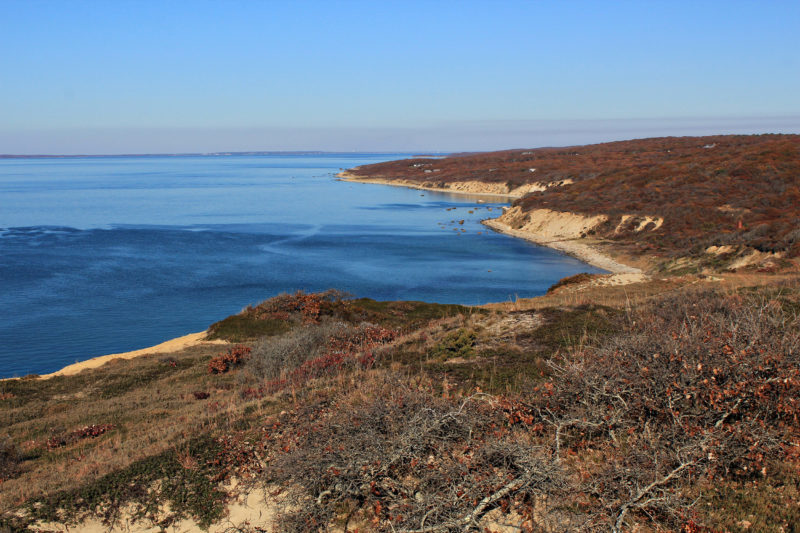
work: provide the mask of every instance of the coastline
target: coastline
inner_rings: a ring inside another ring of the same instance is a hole
[[[68,365],[52,373],[40,375],[38,379],[48,379],[59,376],[67,376],[77,374],[84,370],[97,368],[113,360],[120,359],[131,359],[141,356],[159,353],[170,353],[201,344],[225,344],[225,341],[211,340],[206,339],[207,330],[174,338],[153,346],[126,352],[104,355],[95,357]],[[19,378],[5,378],[9,379],[21,379]]]
[[[538,245],[548,247],[576,258],[590,265],[609,271],[611,275],[610,282],[614,284],[625,284],[643,281],[647,276],[641,269],[621,263],[600,250],[598,246],[588,242],[582,242],[578,239],[554,239],[533,232],[514,229],[501,221],[497,218],[483,219],[482,224],[500,233],[523,239]],[[437,188],[424,186],[407,180],[387,180],[379,178],[364,178],[355,176],[346,171],[337,174],[339,180],[358,183],[386,185],[439,192],[465,196],[486,196],[503,197],[509,202],[520,198],[523,194],[502,194],[466,191],[450,188]]]
[[[509,202],[521,198],[521,194],[459,190],[451,188],[430,187],[406,180],[387,180],[379,178],[364,178],[353,175],[344,170],[336,175],[339,181],[356,183],[386,185],[447,194],[452,194],[464,196],[470,196],[494,198],[505,202]]]
[[[499,217],[481,220],[482,224],[495,231],[559,251],[576,258],[588,264],[610,272],[607,284],[621,285],[643,281],[647,277],[641,269],[620,263],[591,244],[573,239],[554,240],[533,232],[514,229],[500,221]],[[37,379],[48,379],[59,376],[67,376],[77,374],[84,370],[97,368],[115,359],[128,359],[159,353],[170,353],[201,344],[225,344],[225,341],[206,339],[207,330],[173,338],[156,345],[126,352],[98,356],[68,365],[52,373],[40,375]],[[394,186],[461,196],[490,198],[504,202],[510,202],[519,198],[523,194],[498,193],[433,187],[429,187],[405,180],[395,181],[376,178],[366,178],[356,177],[344,171],[337,174],[338,180],[346,182]],[[21,378],[3,378],[2,380]]]
[[[629,279],[629,283],[645,279],[645,275],[641,269],[624,264],[601,252],[597,247],[587,242],[581,242],[577,239],[552,240],[533,232],[513,229],[496,218],[483,220],[482,224],[498,232],[519,238],[560,251],[591,265],[608,271],[620,280]]]

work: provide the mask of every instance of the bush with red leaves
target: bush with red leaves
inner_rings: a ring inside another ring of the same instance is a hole
[[[54,436],[47,440],[47,448],[53,449],[65,446],[87,438],[96,438],[115,428],[114,424],[93,424],[66,434]]]
[[[311,324],[318,323],[323,304],[341,299],[344,294],[334,290],[330,290],[318,293],[306,293],[300,290],[293,294],[281,294],[245,310],[245,314],[250,314],[261,320],[268,319],[289,320],[292,315],[300,314],[303,324]]]
[[[224,373],[228,371],[233,367],[242,364],[249,356],[251,352],[251,348],[245,345],[238,344],[226,352],[219,353],[218,357],[214,358],[209,362],[208,367],[209,373],[216,374]]]

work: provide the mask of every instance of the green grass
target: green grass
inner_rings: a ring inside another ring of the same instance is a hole
[[[735,533],[747,531],[755,531],[769,533],[800,533],[800,479],[788,464],[773,464],[768,468],[769,476],[765,479],[740,483],[727,481],[707,486],[703,489],[698,507],[711,516],[714,528]]]
[[[330,303],[327,307],[323,307],[323,313],[354,324],[369,322],[389,328],[407,331],[413,330],[423,326],[432,320],[462,315],[479,314],[487,313],[482,309],[452,304],[439,304],[414,301],[378,301],[367,298],[356,299]]]
[[[216,473],[215,460],[221,449],[220,445],[209,437],[200,437],[189,442],[182,458],[175,449],[137,461],[126,468],[103,476],[78,488],[54,493],[42,498],[29,500],[26,505],[28,516],[33,520],[74,523],[87,515],[98,514],[109,525],[119,518],[122,508],[132,504],[134,510],[131,515],[134,520],[155,519],[163,527],[183,518],[193,517],[201,527],[206,527],[224,516],[226,495],[214,480]],[[186,468],[187,461],[192,463],[193,468]],[[163,516],[168,505],[169,513]]]
[[[582,305],[571,309],[547,308],[540,310],[546,322],[545,326],[538,328],[534,335],[521,335],[520,341],[527,340],[540,346],[543,350],[552,352],[561,349],[576,347],[583,343],[590,342],[595,343],[610,335],[619,332],[622,315],[621,311],[609,307],[594,305]]]
[[[211,325],[209,328],[208,339],[220,339],[237,343],[251,341],[262,337],[279,335],[290,330],[292,326],[290,322],[277,319],[259,319],[252,315],[242,314],[237,314],[228,317]]]
[[[448,334],[430,350],[429,355],[434,358],[444,361],[454,358],[465,358],[473,356],[475,352],[473,347],[476,341],[477,336],[474,331],[464,328],[461,328]]]

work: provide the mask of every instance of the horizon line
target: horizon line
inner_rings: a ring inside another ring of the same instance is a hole
[[[169,152],[135,153],[99,154],[0,154],[0,159],[68,158],[101,158],[124,157],[171,157],[194,156],[231,156],[254,155],[311,155],[334,154],[393,154],[422,156],[431,155],[444,155],[454,153],[449,151],[444,152],[438,151],[423,151],[361,150],[336,151],[316,150],[273,150],[251,151],[188,152]]]
[[[523,146],[484,150],[400,150],[254,150],[199,152],[155,152],[133,153],[79,154],[0,154],[0,159],[37,159],[89,158],[138,157],[175,157],[198,156],[214,157],[224,156],[267,155],[313,155],[336,154],[393,154],[419,157],[434,156],[438,157],[450,155],[465,154],[487,153],[505,151],[553,148],[561,148],[640,140],[664,138],[692,138],[740,136],[779,135],[800,135],[800,133],[769,132],[759,133],[715,133],[704,135],[662,135],[605,140],[604,141],[575,144],[531,146]]]

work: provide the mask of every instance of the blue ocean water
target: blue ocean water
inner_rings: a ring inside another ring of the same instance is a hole
[[[500,204],[448,194],[337,181],[334,176],[341,168],[405,157],[401,154],[317,154],[295,155],[167,156],[0,160],[0,377],[50,372],[79,360],[148,346],[191,332],[202,331],[215,321],[280,292],[334,288],[375,299],[409,299],[450,303],[476,304],[541,294],[559,278],[580,272],[598,272],[573,258],[487,230],[479,220],[500,214]]]

